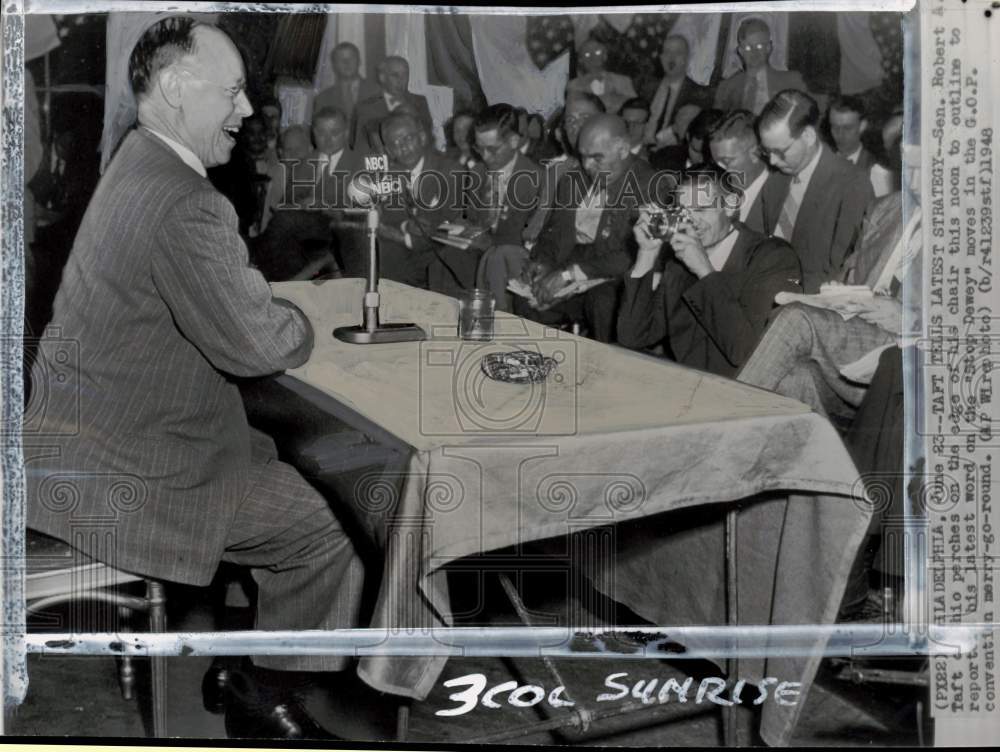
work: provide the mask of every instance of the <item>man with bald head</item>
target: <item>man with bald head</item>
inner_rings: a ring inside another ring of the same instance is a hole
[[[649,164],[632,155],[627,124],[618,116],[603,114],[590,117],[579,134],[578,152],[583,171],[566,174],[557,186],[555,205],[532,253],[527,275],[532,282],[534,295],[543,310],[530,307],[522,298],[515,301],[515,313],[555,326],[568,320],[584,322],[591,337],[603,342],[614,341],[614,320],[623,279],[632,261],[634,245],[630,235],[640,207],[657,189],[655,174]],[[596,279],[608,280],[581,294],[560,301],[559,292],[573,283]]]
[[[660,60],[664,75],[653,97],[650,108],[650,116],[645,127],[644,140],[654,149],[676,144],[679,140],[679,135],[672,130],[677,113],[686,105],[693,105],[700,110],[711,106],[712,98],[712,90],[695,82],[687,74],[690,52],[689,42],[681,35],[669,35],[663,42]]]
[[[599,97],[608,113],[618,113],[623,103],[636,96],[632,80],[628,76],[606,70],[608,55],[608,47],[596,39],[588,39],[580,47],[577,52],[578,67],[581,74],[567,84],[567,92],[587,92]]]
[[[235,378],[264,376],[302,365],[310,355],[314,335],[308,318],[292,303],[274,297],[262,274],[250,266],[234,208],[206,179],[206,168],[228,161],[242,120],[251,113],[239,51],[223,31],[186,17],[171,17],[156,22],[141,37],[129,59],[129,79],[138,103],[138,122],[119,146],[90,202],[74,242],[54,305],[53,322],[60,334],[43,339],[33,374],[35,385],[24,428],[28,527],[69,542],[88,556],[135,575],[198,586],[209,585],[221,560],[250,567],[257,584],[257,630],[338,629],[355,625],[363,573],[359,559],[326,500],[289,465],[279,461],[272,441],[249,427]],[[242,673],[241,692],[228,695],[227,732],[260,738],[327,737],[290,693],[304,682],[304,672],[338,670],[347,664],[342,657],[255,657]],[[55,478],[73,484],[75,504],[58,503]],[[78,356],[69,371],[63,367],[66,341],[74,342]],[[95,519],[108,526],[95,532]]]
[[[425,96],[409,92],[409,64],[404,58],[397,56],[389,56],[378,65],[377,77],[380,88],[380,93],[358,102],[355,112],[351,146],[360,150],[366,147],[375,150],[382,150],[379,129],[380,122],[389,114],[404,106],[414,113],[430,134],[433,126],[429,108]]]

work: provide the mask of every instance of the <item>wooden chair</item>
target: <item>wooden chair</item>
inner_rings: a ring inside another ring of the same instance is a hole
[[[55,605],[80,601],[98,601],[116,606],[120,615],[128,616],[138,611],[148,616],[150,633],[166,632],[165,596],[163,584],[155,580],[118,570],[89,558],[65,542],[29,529],[26,536],[25,562],[26,566],[25,589],[26,610],[28,614],[39,613]],[[166,737],[166,659],[162,656],[150,657],[152,724],[152,736],[158,738]],[[131,657],[122,656],[119,663],[119,680],[124,700],[131,700],[134,695],[135,674]],[[145,596],[137,596],[118,592],[120,584],[145,581]]]

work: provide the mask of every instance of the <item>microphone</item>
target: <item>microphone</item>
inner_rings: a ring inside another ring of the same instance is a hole
[[[353,213],[365,212],[367,218],[366,227],[369,249],[366,290],[364,298],[363,322],[360,326],[338,327],[333,332],[333,336],[339,340],[354,344],[371,344],[425,340],[427,336],[423,329],[412,323],[397,323],[381,324],[379,320],[380,296],[378,289],[379,269],[377,235],[380,219],[378,204],[383,197],[381,182],[370,173],[362,172],[355,175],[348,184],[347,193],[349,200],[360,207],[347,210]]]

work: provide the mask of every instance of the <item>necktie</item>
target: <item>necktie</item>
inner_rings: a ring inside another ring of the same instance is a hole
[[[744,92],[743,108],[753,112],[756,103],[758,88],[758,80],[756,75],[752,74],[748,77]]]
[[[797,175],[791,180],[792,184],[781,211],[774,235],[790,242],[792,237],[798,212],[799,211],[800,201],[795,188],[801,181]]]
[[[357,103],[360,81],[359,79],[354,79],[349,85],[349,89],[350,97],[352,105]]]
[[[495,229],[498,223],[501,210],[502,196],[500,189],[501,172],[490,172],[486,182],[486,190],[485,203],[487,207],[487,224],[491,229]]]
[[[672,85],[668,85],[666,100],[661,121],[657,129],[656,133],[670,125],[673,105],[675,97],[674,88]]]

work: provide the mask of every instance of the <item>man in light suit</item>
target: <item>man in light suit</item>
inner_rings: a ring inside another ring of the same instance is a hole
[[[184,16],[156,22],[140,39],[129,60],[130,81],[138,103],[138,127],[126,135],[93,196],[75,240],[54,307],[53,330],[43,341],[33,375],[37,387],[24,429],[28,527],[65,540],[92,557],[134,574],[197,586],[209,584],[221,560],[251,567],[258,587],[257,630],[334,629],[355,626],[363,573],[358,556],[326,500],[289,465],[279,461],[272,440],[249,428],[236,378],[263,376],[301,365],[309,358],[314,336],[308,319],[295,305],[273,297],[262,275],[250,266],[233,207],[205,178],[205,168],[228,161],[242,119],[253,112],[244,92],[244,71],[238,49],[223,32]],[[347,665],[343,657],[256,657],[243,676],[242,693],[231,692],[226,722],[230,735],[297,738],[326,736],[291,693],[307,672],[338,670]],[[67,341],[79,356],[68,375],[62,365]],[[62,503],[61,483],[73,488],[73,504]],[[103,534],[94,534],[94,520],[106,520]]]
[[[742,189],[741,203],[738,218],[739,222],[755,232],[764,233],[764,225],[761,194],[767,181],[782,181],[781,174],[770,170],[760,154],[759,145],[754,127],[754,116],[747,110],[738,110],[731,113],[709,133],[709,146],[712,160],[722,168],[739,175]]]
[[[387,58],[378,66],[378,80],[381,90],[376,94],[357,103],[352,131],[351,147],[360,150],[367,148],[381,151],[383,147],[380,137],[379,126],[386,116],[403,105],[416,116],[428,133],[432,133],[433,125],[426,97],[409,91],[409,64],[403,57],[393,56]]]
[[[712,92],[710,88],[699,84],[687,76],[690,53],[689,45],[685,37],[678,35],[670,35],[664,40],[660,57],[664,75],[653,97],[650,108],[650,115],[645,128],[644,139],[654,149],[678,144],[681,136],[672,127],[676,117],[686,105],[692,105],[699,110],[710,108],[712,101]]]
[[[817,103],[809,96],[797,90],[786,90],[779,93],[765,108],[757,122],[760,143],[772,166],[784,174],[784,180],[769,182],[761,192],[761,197],[765,231],[789,241],[799,255],[803,274],[802,286],[806,294],[816,293],[823,281],[840,278],[844,261],[854,247],[864,214],[874,196],[868,173],[847,162],[822,143],[818,131],[819,115]]]
[[[676,191],[677,204],[690,212],[690,217],[669,240],[670,256],[660,273],[655,268],[664,241],[650,233],[649,213],[644,211],[633,231],[638,244],[637,260],[625,279],[625,289],[618,317],[618,343],[639,350],[663,343],[666,352],[679,363],[731,378],[753,350],[764,331],[776,294],[781,291],[798,292],[799,265],[796,255],[787,242],[755,232],[735,221],[739,193],[721,169],[699,164],[683,177]]]
[[[344,114],[349,125],[352,121],[356,105],[360,102],[379,95],[380,91],[378,85],[360,75],[360,52],[352,42],[340,42],[331,53],[330,58],[335,76],[335,83],[319,92],[314,99],[312,110],[314,114],[328,107],[333,107]]]
[[[771,66],[769,61],[773,46],[769,27],[762,19],[754,17],[743,20],[737,32],[737,52],[744,65],[744,70],[721,82],[716,92],[714,107],[726,112],[739,109],[749,110],[755,115],[759,115],[768,101],[778,92],[787,89],[796,89],[805,93],[807,89],[801,74],[796,71],[780,71]]]

